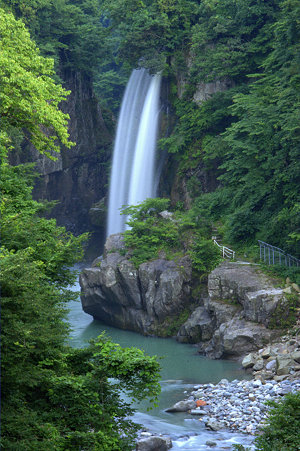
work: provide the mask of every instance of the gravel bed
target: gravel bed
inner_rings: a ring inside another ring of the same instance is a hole
[[[269,407],[265,405],[265,401],[278,399],[290,392],[295,392],[300,390],[300,380],[285,380],[281,382],[277,382],[273,380],[263,383],[259,380],[235,380],[230,383],[227,379],[223,379],[217,384],[204,384],[195,386],[188,400],[195,401],[197,405],[206,403],[206,405],[198,406],[190,410],[190,414],[199,416],[199,420],[204,422],[209,429],[215,430],[219,430],[224,428],[254,435],[260,426],[264,424],[268,416]]]

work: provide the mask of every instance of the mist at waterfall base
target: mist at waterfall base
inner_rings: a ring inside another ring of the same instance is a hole
[[[159,112],[159,100],[161,79],[160,75],[150,76],[146,69],[136,69],[132,73],[126,88],[121,107],[116,134],[114,149],[110,184],[107,227],[107,235],[125,231],[126,216],[120,214],[120,209],[125,205],[136,205],[144,200],[155,196],[154,180],[155,166],[155,157]]]
[[[185,413],[168,413],[163,410],[188,396],[184,392],[190,392],[195,384],[208,383],[218,383],[223,377],[229,380],[245,378],[245,374],[238,364],[232,361],[216,360],[211,360],[198,354],[196,348],[191,345],[178,343],[173,339],[166,339],[155,337],[146,337],[134,332],[127,331],[108,326],[100,321],[94,319],[89,315],[83,312],[80,301],[73,301],[69,303],[70,312],[68,318],[71,327],[70,344],[75,347],[82,347],[87,345],[88,340],[97,337],[103,330],[115,342],[124,347],[134,346],[145,351],[149,355],[155,355],[161,358],[161,384],[162,390],[158,407],[148,411],[149,403],[144,402],[135,406],[137,411],[133,418],[137,423],[141,424],[151,432],[171,437],[173,444],[172,450],[178,451],[214,449],[216,451],[230,449],[232,444],[239,443],[250,447],[253,438],[241,434],[222,431],[218,432],[208,431],[199,419]],[[217,442],[217,447],[211,448],[204,444],[207,440],[213,440]],[[80,287],[78,282],[72,289],[80,293]]]

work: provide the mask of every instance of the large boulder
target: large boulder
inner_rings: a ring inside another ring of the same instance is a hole
[[[162,437],[154,436],[150,436],[152,437],[144,438],[142,439],[137,442],[136,447],[136,451],[166,451],[172,448],[172,444],[171,439]]]
[[[202,306],[197,308],[179,330],[177,340],[182,342],[199,343],[199,352],[203,353],[212,358],[231,357],[239,357],[263,347],[279,335],[280,331],[269,328],[270,323],[275,320],[287,302],[282,290],[273,286],[272,281],[255,267],[247,264],[224,262],[208,275],[208,295],[201,300]]]
[[[189,318],[181,327],[178,332],[176,339],[180,342],[185,343],[198,343],[201,341],[206,341],[212,338],[215,329],[216,321],[210,314],[204,306],[199,306],[195,310]]]
[[[282,290],[273,286],[271,281],[254,266],[247,264],[225,262],[208,275],[208,290],[197,289],[198,299],[191,295],[191,287],[196,285],[192,275],[190,259],[185,257],[176,262],[161,258],[141,264],[137,269],[130,260],[126,252],[121,234],[115,234],[107,238],[102,259],[96,259],[92,267],[83,271],[80,277],[82,303],[84,311],[96,318],[114,326],[147,334],[166,335],[166,330],[173,321],[179,328],[177,335],[177,341],[198,344],[198,351],[212,358],[231,357],[237,358],[258,350],[264,347],[280,334],[280,330],[269,327],[287,301]],[[190,309],[192,297],[197,307],[180,328],[178,317]],[[261,362],[252,364],[260,366]],[[260,359],[268,357],[264,355]]]
[[[136,268],[127,256],[121,255],[124,246],[121,234],[110,235],[106,242],[103,259],[96,259],[92,268],[84,269],[80,276],[81,296],[83,310],[94,317],[114,326],[147,334],[158,333],[158,327],[171,317],[176,318],[189,302],[191,274],[191,265],[188,258],[183,258],[177,262],[160,259],[145,263]]]
[[[279,332],[268,329],[263,325],[248,321],[246,321],[242,318],[235,316],[235,317],[221,324],[221,325],[215,332],[212,338],[209,342],[199,344],[199,351],[212,358],[237,357],[243,356],[248,353],[257,350],[278,336]]]
[[[225,300],[232,303],[240,304],[243,309],[245,320],[261,323],[268,326],[277,313],[278,309],[287,311],[288,302],[284,295],[283,289],[274,287],[272,280],[256,269],[256,267],[248,264],[244,264],[229,262],[225,262],[210,273],[208,280],[208,290],[211,301]]]

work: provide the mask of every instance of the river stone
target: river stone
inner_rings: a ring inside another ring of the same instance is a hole
[[[242,361],[242,366],[246,369],[254,366],[256,362],[256,358],[254,353],[249,353],[251,354],[246,355]]]
[[[276,360],[274,359],[266,363],[266,370],[270,371],[271,370],[276,367]]]
[[[289,374],[290,371],[294,363],[292,359],[286,356],[277,356],[276,359],[276,372],[277,376],[281,376]]]
[[[201,409],[192,409],[190,413],[192,414],[190,415],[206,415],[207,413],[207,412]]]
[[[295,351],[290,354],[291,358],[297,362],[298,363],[300,363],[300,351]]]
[[[196,402],[193,400],[184,400],[176,403],[171,407],[166,409],[165,411],[168,412],[185,412],[196,408]]]
[[[214,431],[218,431],[224,428],[224,424],[214,419],[209,419],[205,424],[205,426]]]
[[[138,441],[136,445],[136,451],[166,451],[171,448],[172,448],[172,443],[170,439],[169,438],[165,438],[153,436],[152,437],[146,438]]]
[[[257,361],[253,367],[254,372],[255,371],[259,371],[263,369],[264,367],[264,363],[263,359],[261,359],[257,360]]]
[[[262,350],[261,354],[260,354],[263,359],[265,359],[269,358],[272,354],[272,350],[270,346],[267,346],[266,348]]]

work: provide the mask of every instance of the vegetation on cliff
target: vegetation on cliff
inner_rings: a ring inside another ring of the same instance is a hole
[[[223,224],[226,240],[237,245],[250,245],[260,238],[299,256],[299,200],[297,187],[299,183],[299,113],[300,109],[299,84],[299,0],[271,1],[224,1],[204,0],[200,2],[192,0],[127,2],[117,0],[102,3],[108,17],[111,31],[119,36],[118,56],[136,66],[140,64],[149,68],[153,71],[162,70],[171,83],[171,100],[177,119],[171,134],[160,141],[160,147],[169,153],[169,160],[177,162],[180,176],[187,186],[188,194],[204,216],[213,221],[219,221]],[[201,183],[201,169],[218,179],[219,188],[212,194],[206,195],[207,187]],[[210,82],[214,92],[197,100],[197,96]]]
[[[0,149],[1,153],[1,194],[2,244],[0,256],[1,264],[0,278],[1,288],[1,399],[2,418],[1,431],[1,448],[7,450],[65,450],[74,448],[90,450],[131,450],[137,427],[129,418],[132,413],[131,406],[120,398],[121,390],[125,390],[135,399],[150,398],[154,400],[159,392],[158,377],[159,366],[154,357],[148,357],[138,349],[123,349],[102,335],[85,349],[72,349],[66,343],[69,327],[66,321],[66,303],[78,296],[67,287],[75,282],[76,274],[69,267],[82,258],[82,246],[87,236],[74,237],[62,227],[57,227],[54,220],[47,220],[40,215],[48,206],[32,200],[32,186],[35,176],[32,171],[32,165],[9,166],[7,155],[23,134],[44,154],[58,150],[58,138],[68,147],[67,117],[58,108],[58,104],[67,94],[60,85],[53,81],[53,62],[40,56],[39,52],[22,23],[15,20],[12,14],[0,9],[1,52],[0,57],[0,90],[1,94],[0,111],[2,122]]]
[[[269,242],[299,257],[299,199],[298,195],[299,175],[299,112],[300,108],[299,83],[299,0],[270,1],[226,0],[219,2],[212,0],[143,0],[75,0],[34,1],[1,0],[0,4],[24,20],[44,54],[54,57],[61,70],[81,70],[93,79],[99,97],[106,108],[117,111],[125,81],[131,68],[141,66],[148,67],[151,72],[161,71],[168,80],[170,88],[169,101],[172,107],[175,126],[160,141],[160,148],[167,152],[169,167],[176,167],[177,177],[186,188],[185,201],[187,196],[197,210],[209,220],[220,224],[226,241],[237,246],[251,246],[258,239]],[[212,187],[203,182],[204,175],[215,180]],[[205,94],[207,86],[211,94]]]
[[[124,243],[129,253],[130,259],[137,267],[142,263],[153,259],[164,258],[176,260],[185,255],[189,255],[192,263],[193,269],[202,274],[207,274],[218,265],[221,259],[218,248],[214,245],[211,239],[211,230],[207,223],[200,221],[193,217],[192,212],[186,212],[174,209],[172,212],[167,210],[170,206],[170,200],[162,198],[157,198],[153,199],[148,199],[136,206],[132,206],[126,207],[122,210],[122,214],[128,215],[127,223],[131,228],[124,232]]]

